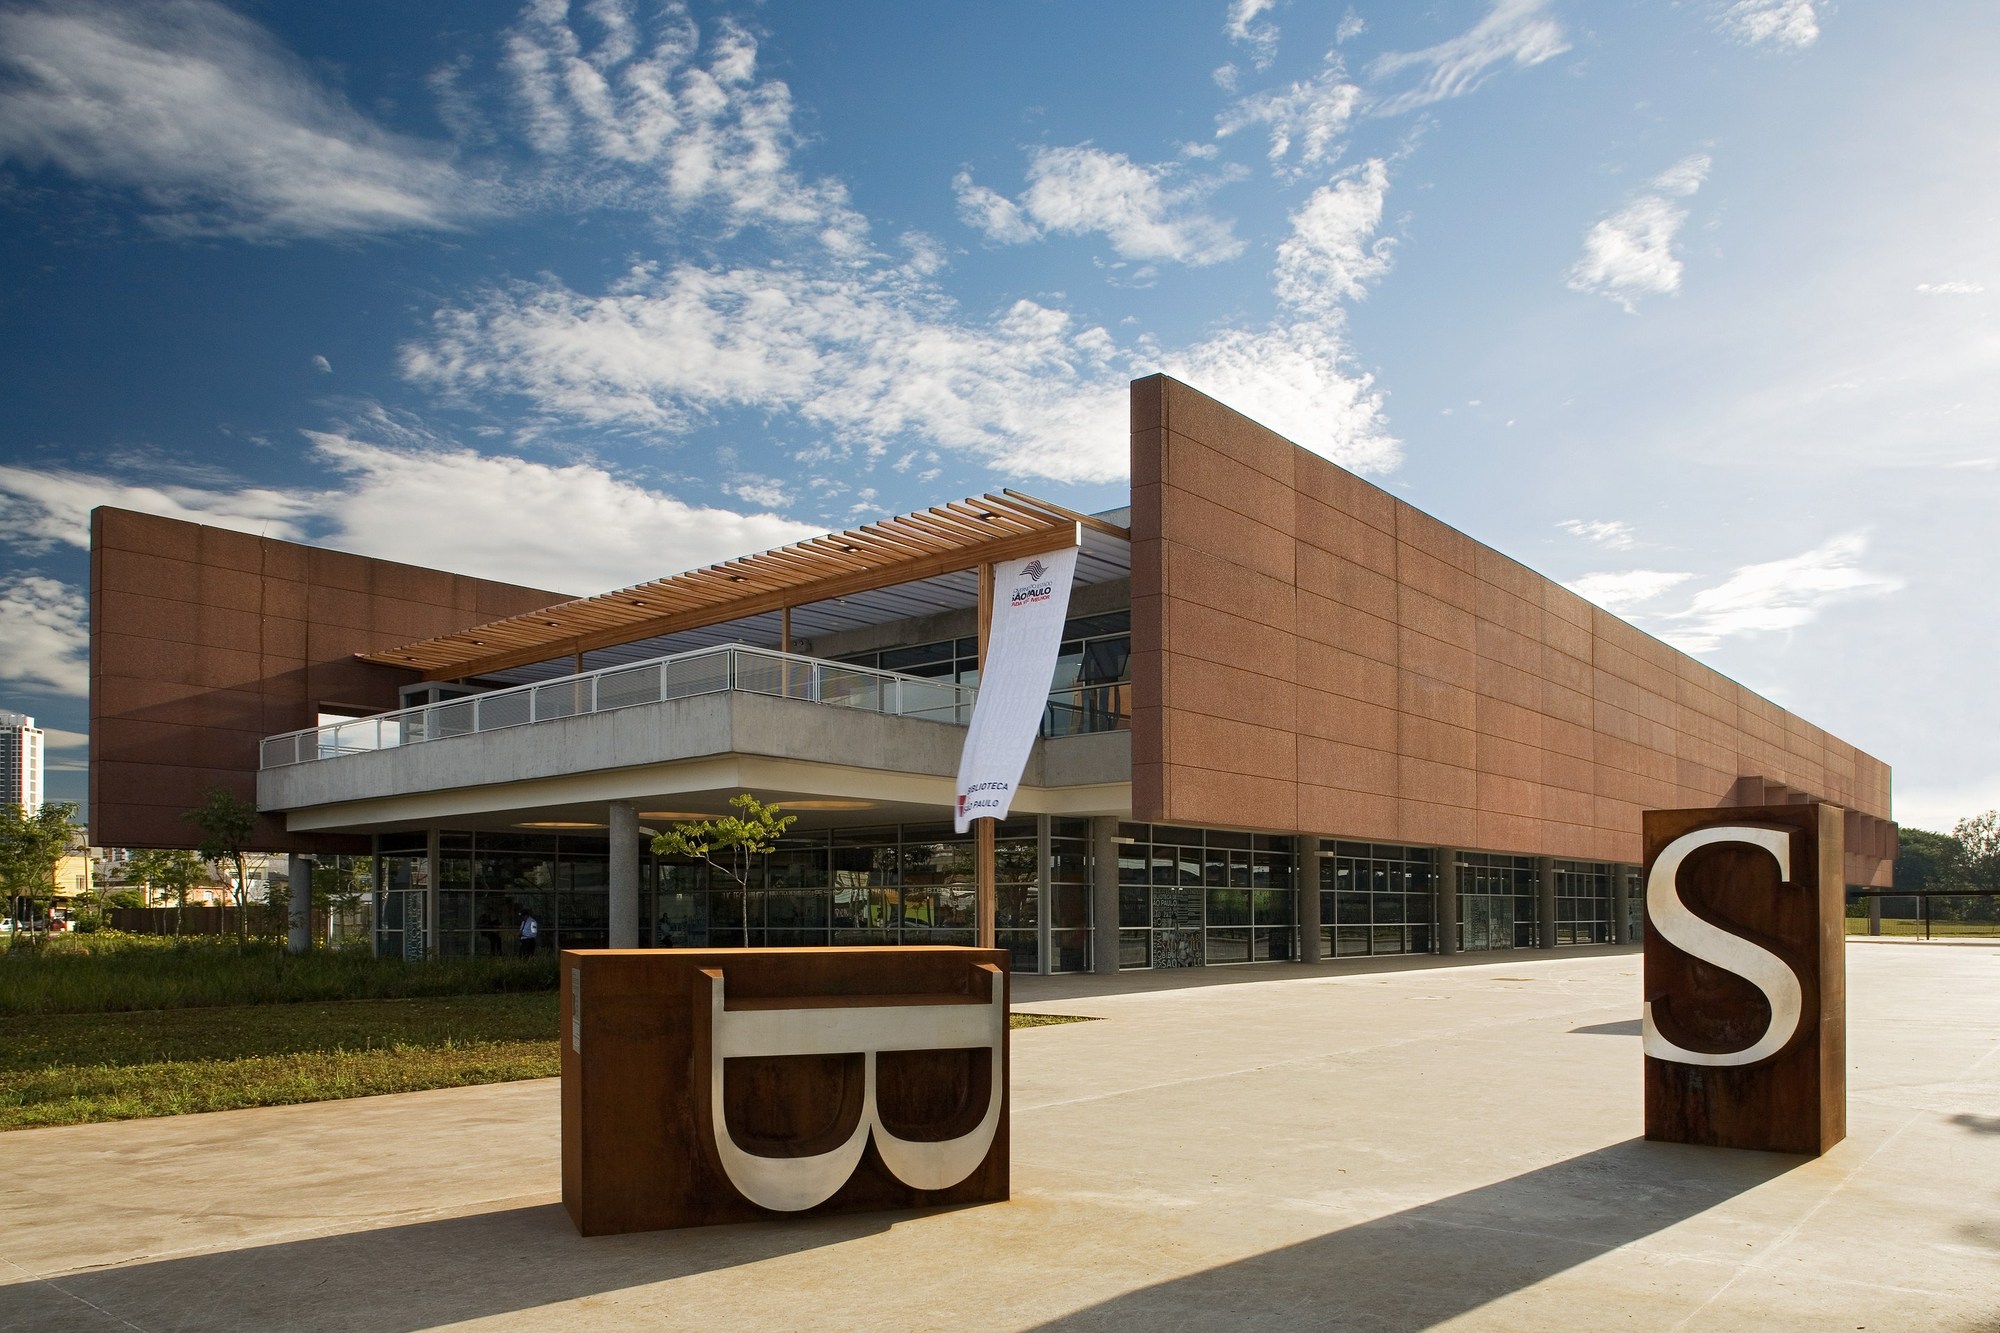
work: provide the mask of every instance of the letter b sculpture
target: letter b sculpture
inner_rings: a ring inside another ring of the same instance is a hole
[[[1008,956],[1000,950],[907,946],[894,948],[568,951],[563,955],[562,1084],[563,1199],[579,1232],[591,1235],[742,1221],[813,1210],[840,1212],[1005,1200],[1008,1196]]]
[[[1822,1153],[1845,1136],[1843,811],[1833,806],[1813,804],[1646,812],[1643,825],[1646,860],[1643,1033],[1646,1137],[1652,1140],[1812,1154]]]

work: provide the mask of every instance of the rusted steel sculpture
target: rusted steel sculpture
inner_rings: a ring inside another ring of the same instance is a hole
[[[1646,1137],[1652,1140],[1808,1154],[1822,1154],[1846,1135],[1842,810],[1818,803],[1718,809],[1647,811],[1643,818],[1646,876],[1643,1027]]]
[[[594,1235],[735,1222],[813,1211],[842,1212],[998,1201],[1008,1198],[1008,954],[998,949],[907,947],[566,951],[562,957],[562,1134],[564,1203],[580,1233]]]

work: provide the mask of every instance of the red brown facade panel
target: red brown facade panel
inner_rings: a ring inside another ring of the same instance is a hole
[[[353,655],[459,629],[564,600],[560,595],[123,510],[102,507],[93,512],[91,558],[90,825],[98,846],[192,847],[194,828],[181,817],[214,785],[253,800],[262,737],[313,725],[320,710],[384,711],[398,706],[398,689],[418,675],[360,662]],[[324,839],[296,839],[265,817],[254,845],[268,851],[339,850]]]
[[[1235,826],[1625,863],[1640,861],[1642,810],[1727,805],[1825,800],[1848,810],[1849,881],[1886,884],[1894,848],[1889,767],[1497,552],[1182,384],[1159,375],[1132,385],[1134,818],[1182,824]]]

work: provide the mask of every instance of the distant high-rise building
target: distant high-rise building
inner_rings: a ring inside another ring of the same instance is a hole
[[[43,731],[36,727],[34,718],[20,713],[0,711],[0,805],[11,805],[29,814],[38,813],[44,801]]]

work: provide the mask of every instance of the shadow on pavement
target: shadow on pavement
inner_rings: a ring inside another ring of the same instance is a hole
[[[1804,1159],[1784,1155],[1704,1149],[1634,1139],[1490,1185],[1269,1252],[1127,1293],[1044,1326],[1069,1330],[1246,1329],[1303,1327],[1366,1330],[1409,1330],[1431,1327],[1563,1272],[1617,1247],[1664,1230],[1796,1168]]]
[[[1638,961],[1641,945],[1565,947],[1556,951],[1526,950],[1478,952],[1447,955],[1403,954],[1330,959],[1314,965],[1288,961],[1198,967],[1126,970],[1113,974],[1086,973],[1016,974],[1012,979],[1012,998],[1017,1004],[1224,986],[1469,967],[1520,966],[1585,958],[1627,955]]]
[[[1630,1036],[1637,1037],[1642,1035],[1642,1020],[1631,1019],[1584,1026],[1568,1030],[1572,1034],[1595,1035]]]
[[[841,1243],[885,1230],[914,1213],[879,1213],[585,1239],[578,1237],[560,1205],[546,1204],[125,1266],[0,1287],[0,1328],[48,1330],[347,1330],[404,1333],[564,1302]]]

